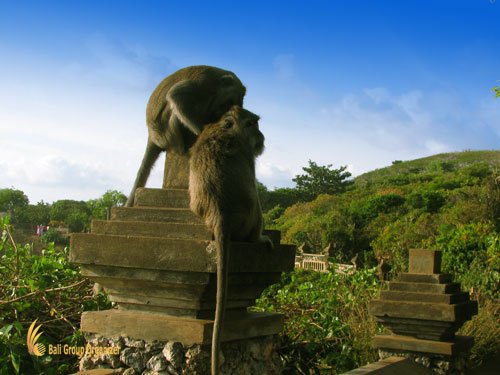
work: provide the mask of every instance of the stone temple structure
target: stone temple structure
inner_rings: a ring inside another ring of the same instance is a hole
[[[210,374],[210,349],[216,293],[216,252],[211,235],[205,226],[189,209],[187,158],[171,154],[166,159],[163,189],[138,189],[133,207],[114,207],[109,221],[93,221],[90,234],[72,234],[70,260],[80,265],[82,273],[103,287],[117,308],[105,311],[85,312],[81,318],[81,327],[91,348],[80,361],[80,371],[104,367],[118,370],[99,370],[103,374]],[[266,287],[279,281],[282,272],[292,270],[294,266],[295,246],[280,244],[280,232],[268,231],[268,235],[273,239],[275,249],[267,249],[265,245],[253,243],[231,243],[227,308],[222,334],[222,374],[279,374],[281,370],[277,352],[277,335],[282,329],[284,316],[274,313],[256,313],[247,311]],[[105,352],[100,349],[112,347],[118,350]]]
[[[460,284],[452,282],[452,275],[441,273],[441,252],[424,249],[411,249],[410,253],[408,273],[403,273],[394,281],[388,282],[388,290],[381,291],[380,298],[371,302],[370,312],[381,323],[393,333],[388,335],[378,335],[374,337],[374,345],[379,348],[379,353],[382,358],[397,356],[407,357],[437,373],[446,374],[465,374],[466,359],[473,342],[472,337],[456,336],[455,332],[478,311],[477,301],[470,301],[468,293],[461,291]]]

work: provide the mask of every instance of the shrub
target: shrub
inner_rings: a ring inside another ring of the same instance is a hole
[[[371,339],[377,329],[374,319],[368,312],[368,302],[378,294],[379,285],[375,269],[362,269],[350,275],[341,275],[332,270],[326,273],[322,273],[299,270],[283,275],[281,282],[268,288],[257,302],[257,309],[261,311],[276,311],[285,314],[284,344],[280,351],[285,367],[284,373],[304,373],[317,372],[324,368],[340,373],[376,360],[376,351],[371,345]]]
[[[469,366],[475,367],[492,358],[500,352],[500,345],[499,341],[500,333],[500,305],[492,301],[485,301],[485,303],[479,306],[478,314],[469,321],[465,323],[463,327],[459,330],[458,334],[470,336],[474,337],[474,345],[471,350],[471,354]]]
[[[0,220],[2,235],[0,246],[0,279],[3,285],[0,289],[0,322],[2,326],[0,330],[0,374],[45,375],[75,373],[76,358],[68,356],[51,356],[47,354],[40,357],[30,356],[27,351],[26,342],[27,327],[37,318],[39,324],[43,324],[43,334],[38,342],[52,344],[63,343],[83,345],[82,336],[77,328],[83,311],[109,307],[109,303],[104,295],[92,296],[92,283],[87,279],[81,277],[76,266],[68,262],[68,250],[57,251],[52,243],[47,244],[41,255],[34,255],[29,245],[19,246],[13,242],[8,216]]]
[[[463,286],[468,289],[474,288],[478,295],[496,298],[500,297],[499,287],[500,279],[500,238],[499,234],[495,232],[494,227],[491,223],[484,222],[482,223],[460,224],[456,226],[440,226],[438,234],[435,239],[434,247],[443,251],[442,262],[442,267],[443,271],[452,273]]]

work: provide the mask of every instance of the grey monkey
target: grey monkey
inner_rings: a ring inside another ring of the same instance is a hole
[[[193,143],[205,124],[215,121],[234,105],[242,106],[246,90],[238,77],[233,72],[210,66],[190,66],[177,71],[161,81],[151,95],[146,110],[146,119],[148,130],[148,139],[146,149],[131,192],[125,205],[129,207],[133,205],[137,187],[144,187],[154,164],[162,151],[171,151],[182,154],[186,152]]]
[[[259,117],[253,113],[238,106],[233,106],[219,121],[206,125],[190,151],[190,168],[189,183],[190,207],[193,212],[202,218],[213,233],[217,251],[217,289],[216,306],[212,342],[211,367],[213,375],[217,374],[219,369],[220,336],[225,307],[227,292],[228,266],[230,241],[245,241],[266,243],[269,247],[273,247],[271,240],[262,234],[263,230],[262,211],[256,187],[255,168],[255,158],[264,151],[264,137],[258,126]]]

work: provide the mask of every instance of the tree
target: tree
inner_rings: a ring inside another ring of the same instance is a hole
[[[309,159],[309,167],[305,167],[301,168],[307,173],[303,175],[297,175],[293,180],[296,184],[296,188],[305,200],[312,200],[320,194],[338,194],[344,192],[348,186],[352,184],[352,181],[347,180],[351,175],[351,173],[347,171],[347,166],[342,166],[337,169],[331,169],[332,165],[320,166]]]
[[[34,205],[28,205],[21,207],[15,208],[13,216],[13,223],[16,223],[33,226],[40,225],[47,225],[50,220],[50,205],[42,201]]]
[[[92,218],[97,219],[107,219],[108,213],[110,209],[114,206],[122,206],[127,202],[127,198],[124,194],[119,191],[115,190],[107,190],[100,198],[88,201],[87,205],[91,213]]]
[[[53,203],[50,210],[50,220],[62,222],[69,227],[70,232],[80,232],[87,228],[90,222],[91,215],[91,211],[85,202],[72,200],[60,200]]]
[[[497,98],[500,98],[500,86],[495,86],[497,87],[493,87],[492,90],[495,94],[496,99]]]
[[[28,197],[20,190],[6,188],[4,189],[0,189],[0,212],[8,212],[12,213],[15,208],[23,207],[28,205],[29,201]]]

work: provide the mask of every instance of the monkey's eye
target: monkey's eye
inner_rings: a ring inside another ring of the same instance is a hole
[[[226,129],[230,129],[233,125],[233,121],[230,119],[226,119],[224,124],[224,128]]]

